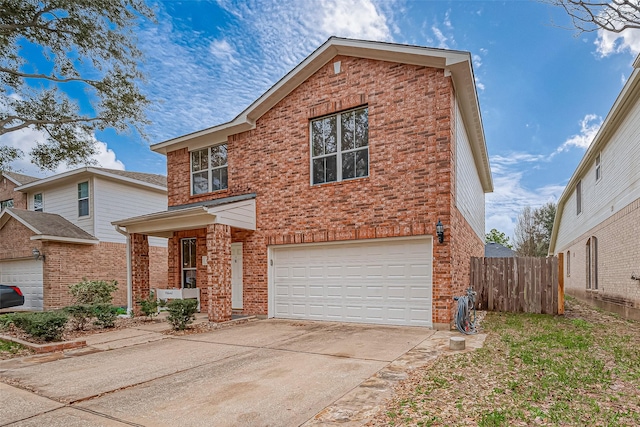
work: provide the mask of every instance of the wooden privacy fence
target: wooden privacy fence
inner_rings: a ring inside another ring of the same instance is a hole
[[[563,314],[564,301],[563,294],[564,290],[561,281],[563,274],[559,270],[562,266],[557,257],[538,258],[530,257],[484,258],[472,257],[471,261],[470,274],[471,286],[477,293],[476,308],[491,311],[554,314]]]

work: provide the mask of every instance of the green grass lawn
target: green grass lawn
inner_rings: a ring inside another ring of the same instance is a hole
[[[449,426],[517,426],[540,425],[585,426],[640,426],[640,323],[627,321],[568,299],[566,316],[488,313],[481,326],[488,335],[484,347],[474,352],[440,358],[433,366],[414,371],[411,377],[399,387],[396,397],[372,425]]]
[[[17,343],[0,339],[0,360],[6,358],[23,353],[28,350],[25,347]]]

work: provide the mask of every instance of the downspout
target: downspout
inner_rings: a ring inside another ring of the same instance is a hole
[[[130,316],[133,312],[132,286],[132,274],[131,251],[130,234],[122,229],[119,225],[115,225],[115,230],[126,237],[127,261],[127,312]]]

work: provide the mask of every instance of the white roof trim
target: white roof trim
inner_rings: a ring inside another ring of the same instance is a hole
[[[162,186],[120,175],[111,173],[97,168],[89,167],[85,167],[75,170],[66,172],[32,182],[15,188],[16,191],[23,191],[32,189],[53,183],[53,182],[71,177],[77,175],[85,173],[91,174],[129,183],[165,192],[167,192],[167,187]]]
[[[567,201],[573,192],[578,181],[582,179],[588,171],[596,156],[608,143],[612,134],[617,130],[617,126],[624,120],[635,103],[640,96],[640,54],[634,62],[634,70],[621,91],[588,149],[571,177],[558,201],[557,209],[551,236],[549,250],[550,255],[555,254],[558,230],[565,205]]]
[[[7,179],[13,183],[17,186],[19,186],[22,184],[10,176],[6,175],[7,174],[2,173],[2,176]]]
[[[151,150],[162,154],[182,148],[196,149],[226,141],[228,136],[253,129],[257,120],[270,109],[337,55],[341,55],[439,68],[451,74],[461,108],[462,114],[469,131],[474,156],[481,156],[475,162],[481,166],[480,175],[484,191],[489,192],[493,190],[493,186],[486,145],[471,60],[470,52],[457,51],[406,45],[332,37],[305,59],[235,118],[229,122],[152,145]]]
[[[256,212],[255,198],[211,207],[201,206],[169,211],[164,211],[116,221],[110,223],[117,228],[123,229],[130,234],[142,234],[157,237],[171,237],[175,231],[185,230],[205,227],[211,224],[225,224],[238,228],[256,230]]]
[[[95,245],[100,243],[99,240],[81,239],[77,238],[63,237],[47,235],[34,235],[36,236],[31,236],[30,240],[34,240],[53,241],[66,243],[85,244]]]
[[[8,218],[3,220],[6,214],[7,215],[13,218],[29,229],[33,232],[37,234],[41,234],[41,232],[23,219],[9,210],[5,209],[0,216],[0,229],[4,227],[4,225],[8,222]]]

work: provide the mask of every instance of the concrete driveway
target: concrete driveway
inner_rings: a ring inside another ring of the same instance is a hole
[[[156,426],[291,426],[321,424],[357,425],[367,417],[363,409],[375,407],[388,392],[399,373],[428,362],[444,349],[451,334],[420,328],[301,321],[261,320],[206,333],[177,337],[160,334],[152,328],[127,330],[97,335],[88,340],[89,348],[56,355],[37,356],[0,362],[0,425],[31,426],[112,426],[133,425]],[[467,348],[483,345],[479,336],[476,343]]]

